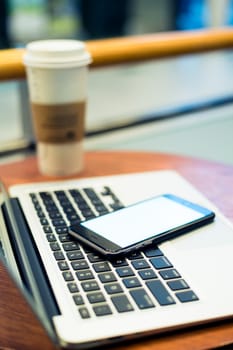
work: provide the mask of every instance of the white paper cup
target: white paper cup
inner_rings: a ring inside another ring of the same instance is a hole
[[[76,40],[44,40],[29,43],[26,48],[26,53],[24,57],[24,62],[26,69],[35,134],[37,141],[38,162],[41,173],[48,175],[53,175],[58,176],[74,174],[80,172],[83,168],[83,145],[85,122],[85,114],[87,99],[87,83],[88,65],[91,61],[90,54],[86,51],[84,43]]]

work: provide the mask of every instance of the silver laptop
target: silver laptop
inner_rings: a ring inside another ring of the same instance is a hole
[[[175,171],[158,171],[135,174],[122,175],[46,183],[19,185],[10,188],[8,199],[2,187],[1,194],[2,200],[0,221],[1,229],[1,246],[3,260],[54,342],[61,347],[83,348],[116,342],[221,319],[232,317],[233,311],[232,295],[233,287],[231,276],[233,261],[233,227],[205,197]],[[111,262],[74,240],[67,231],[70,224],[112,211],[144,199],[163,193],[172,193],[212,209],[217,214],[214,222],[180,237]]]

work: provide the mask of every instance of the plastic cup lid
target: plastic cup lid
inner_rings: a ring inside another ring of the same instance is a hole
[[[89,64],[92,61],[90,53],[86,49],[84,42],[76,40],[42,40],[38,41],[30,42],[26,47],[26,52],[23,58],[23,61],[26,66],[31,66],[49,68],[77,67]]]

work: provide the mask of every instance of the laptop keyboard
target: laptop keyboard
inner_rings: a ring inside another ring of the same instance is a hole
[[[120,200],[109,187],[103,187],[99,193],[92,188],[73,189],[62,191],[31,193],[30,196],[51,250],[64,280],[65,286],[71,294],[75,305],[81,317],[85,319],[96,316],[112,315],[114,310],[119,313],[128,312],[138,309],[143,310],[160,306],[167,306],[179,303],[193,302],[198,300],[197,296],[170,261],[157,246],[153,246],[125,257],[109,261],[105,258],[77,242],[68,232],[68,227],[81,221],[90,219],[124,207]]]

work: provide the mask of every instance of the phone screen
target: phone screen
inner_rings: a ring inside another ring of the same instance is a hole
[[[215,215],[209,210],[172,195],[162,195],[135,204],[111,213],[80,223],[79,227],[85,227],[86,231],[70,228],[78,233],[85,234],[91,239],[93,233],[104,238],[120,248],[124,248],[134,245],[152,238],[160,237],[164,234],[193,224],[202,221],[206,218],[213,217]],[[91,232],[90,236],[87,234]],[[102,244],[100,241],[98,244]]]

